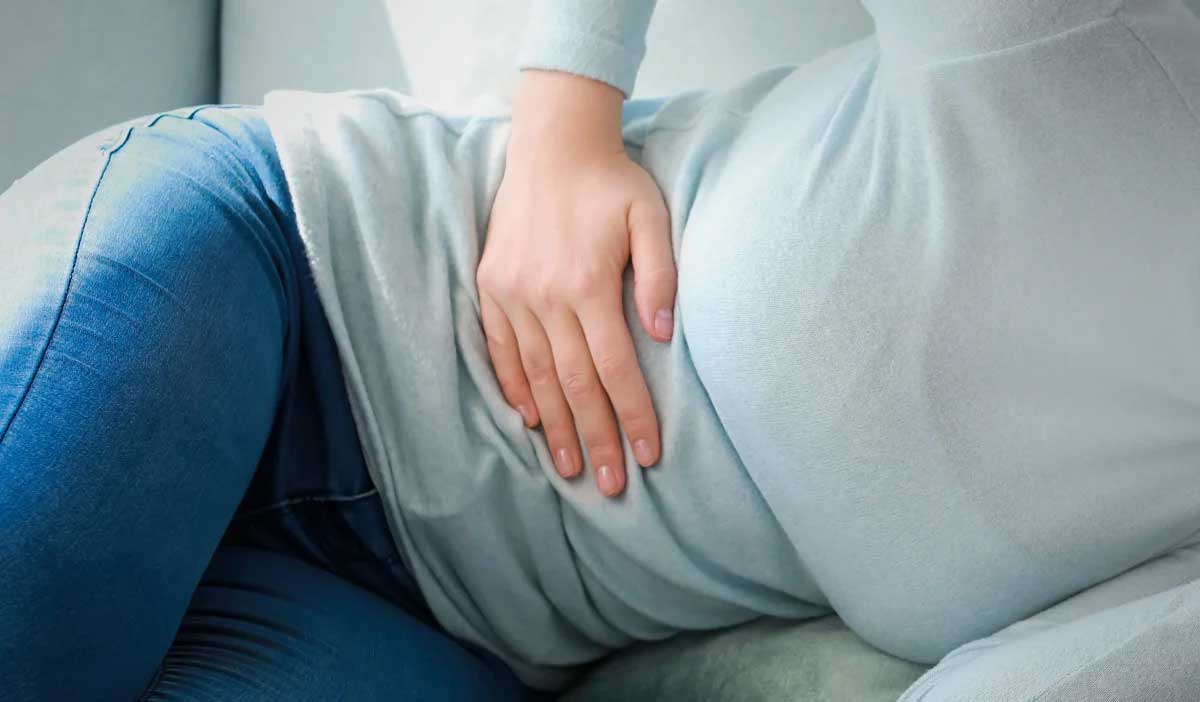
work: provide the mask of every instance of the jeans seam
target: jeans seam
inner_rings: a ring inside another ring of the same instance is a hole
[[[160,661],[155,670],[153,677],[136,699],[136,702],[144,702],[150,699],[150,695],[154,694],[159,683],[164,674],[164,667],[162,662]]]
[[[148,128],[154,127],[161,121],[168,119],[175,119],[183,121],[196,121],[197,116],[203,111],[228,111],[254,109],[258,106],[239,103],[221,103],[219,104],[203,104],[157,114],[144,126]],[[300,332],[294,332],[295,321],[289,313],[286,299],[288,295],[286,282],[283,286],[280,316],[285,328],[283,350],[282,355],[285,368],[291,363],[294,353],[288,353],[293,345],[293,336]],[[290,380],[286,371],[281,375],[276,392],[277,397],[282,396]],[[266,190],[258,172],[250,167],[248,173],[260,190],[265,194]],[[233,139],[219,129],[216,131],[228,140]],[[291,245],[286,245],[286,256],[291,257]]]
[[[19,414],[44,364],[48,351],[56,336],[76,273],[80,248],[96,196],[111,163],[113,156],[127,144],[134,128],[130,126],[118,133],[120,137],[104,142],[97,147],[105,156],[89,193],[87,203],[81,218],[68,272],[56,313],[37,360],[26,384],[10,415],[0,429],[0,445],[5,440],[11,427]]]
[[[33,369],[25,386],[11,413],[0,427],[0,445],[5,440],[12,425],[19,414],[46,359],[48,351],[56,336],[59,326],[76,272],[80,247],[96,196],[112,161],[112,157],[127,144],[133,132],[139,125],[130,125],[122,129],[111,139],[100,144],[97,148],[105,157],[93,184],[80,222],[69,269],[55,316]],[[201,111],[207,109],[234,109],[248,107],[240,104],[224,104],[220,105],[202,105],[191,108],[185,119],[192,119]],[[140,125],[143,128],[152,128],[159,121],[167,117],[180,117],[171,111],[165,111],[157,114]]]
[[[379,494],[377,487],[369,490],[351,495],[320,495],[291,498],[269,505],[252,509],[234,516],[232,520],[234,522],[271,513],[277,511],[288,509],[299,504],[316,503],[349,503],[366,499]]]
[[[158,113],[148,120],[143,126],[143,128],[150,128],[156,126],[159,121],[168,118],[180,119],[186,121],[194,119],[199,112],[206,110],[218,110],[251,109],[256,106],[237,103],[229,103],[225,104],[203,104],[194,106],[185,114],[179,114],[180,110],[174,110]]]

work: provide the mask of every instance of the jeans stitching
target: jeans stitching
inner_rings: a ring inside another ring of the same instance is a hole
[[[153,127],[163,120],[174,119],[185,121],[196,121],[197,116],[203,111],[219,111],[254,110],[257,106],[238,103],[224,103],[220,104],[205,104],[161,113],[155,116],[146,126]],[[293,346],[293,328],[295,323],[288,311],[288,292],[285,280],[282,289],[280,316],[285,328],[283,358],[285,368],[291,364],[293,353],[288,353]],[[247,173],[254,181],[260,191],[266,194],[266,188],[257,170],[253,168],[247,168]],[[277,397],[281,396],[290,380],[285,371],[280,377],[279,386],[276,391]],[[235,141],[220,129],[215,130],[229,141]],[[291,244],[285,245],[287,257],[291,258]],[[245,146],[235,142],[234,146]],[[186,115],[182,110],[187,110]]]
[[[366,499],[379,494],[378,489],[374,488],[363,492],[351,495],[330,495],[308,496],[286,499],[273,504],[257,508],[235,515],[231,521],[238,521],[289,508],[299,504],[316,503],[349,503]]]
[[[160,661],[155,670],[152,679],[137,698],[136,702],[144,702],[150,699],[150,695],[155,694],[158,686],[164,674],[163,662]]]
[[[97,148],[105,157],[93,184],[80,222],[69,269],[55,316],[32,372],[13,410],[0,430],[0,445],[5,440],[11,427],[19,414],[44,364],[48,351],[56,336],[66,303],[75,277],[81,244],[97,193],[114,155],[127,144],[134,128],[130,126],[117,133],[121,136],[100,144]]]
[[[152,128],[160,121],[167,118],[171,118],[180,119],[186,121],[194,119],[198,113],[204,110],[222,110],[241,109],[252,107],[247,105],[232,103],[227,104],[205,104],[163,112],[156,114],[143,125],[144,128]],[[185,109],[189,111],[185,114],[180,114]]]
[[[22,392],[11,413],[0,427],[0,445],[5,440],[11,427],[23,406],[44,364],[49,349],[55,339],[76,272],[81,244],[97,193],[111,164],[113,156],[127,144],[137,125],[132,125],[123,128],[115,134],[113,138],[98,145],[97,150],[105,156],[91,189],[80,223],[71,262],[56,314],[34,367]],[[192,119],[201,111],[207,109],[234,109],[247,107],[239,104],[203,105],[192,107],[185,119]],[[172,111],[158,113],[143,124],[141,128],[151,128],[166,117],[175,117],[184,119]]]

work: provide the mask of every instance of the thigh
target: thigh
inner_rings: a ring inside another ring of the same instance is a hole
[[[199,586],[158,675],[142,699],[148,701],[218,700],[236,702],[353,700],[357,702],[417,700],[525,700],[525,691],[507,668],[488,653],[470,651],[376,595],[296,558],[263,550],[225,546],[218,551]]]
[[[285,361],[284,380],[272,429],[253,479],[223,540],[226,544],[248,546],[289,554],[319,566],[387,598],[429,624],[435,622],[392,537],[381,498],[371,478],[363,454],[334,339],[307,264],[294,217],[283,220],[287,239],[292,242],[298,304],[294,305],[289,320],[293,335]],[[265,148],[274,149],[264,121],[254,125]]]
[[[255,161],[263,156],[228,132],[182,111],[108,130],[57,155],[0,197],[0,525],[0,675],[7,699],[132,699],[145,687],[168,646],[196,585],[254,472],[272,425],[285,366],[294,283],[291,260],[280,234],[278,203]]]

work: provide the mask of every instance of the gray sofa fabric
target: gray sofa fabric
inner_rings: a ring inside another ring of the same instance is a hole
[[[386,87],[410,93],[410,85],[387,11],[382,0],[353,0],[346,2],[330,2],[326,0],[223,0],[221,13],[220,80],[220,101],[224,103],[260,104],[266,92],[275,89],[298,89],[324,92],[358,88]]]
[[[893,702],[928,668],[893,657],[875,649],[849,630],[838,617],[828,616],[799,623],[767,619],[715,632],[682,634],[661,642],[639,644],[599,663],[562,699],[566,702],[692,702],[700,699],[733,702]]]
[[[135,116],[179,106],[216,101],[218,93],[218,36],[219,0],[5,0],[0,3],[0,127],[4,132],[0,155],[0,192],[6,189],[11,182],[60,149],[97,129]]]

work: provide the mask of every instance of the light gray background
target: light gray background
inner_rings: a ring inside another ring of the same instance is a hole
[[[224,0],[221,100],[228,102],[258,102],[266,91],[278,87],[324,88],[385,85],[413,94],[442,107],[466,110],[479,96],[502,99],[509,95],[518,74],[512,68],[526,23],[530,0],[359,0],[338,4],[337,10],[321,9],[322,0]],[[718,87],[771,64],[801,62],[871,32],[871,20],[856,0],[659,0],[647,41],[649,50],[637,82],[636,95],[660,94],[693,87]],[[268,26],[285,27],[286,31],[262,32]],[[312,60],[313,54],[330,58],[326,61]],[[339,25],[333,32],[320,29]]]
[[[326,90],[385,86],[408,92],[447,109],[469,109],[476,100],[506,100],[517,75],[511,66],[524,27],[529,0],[0,0],[0,190],[58,149],[108,124],[163,109],[217,101],[256,104],[270,88]],[[649,95],[696,87],[718,87],[771,64],[802,62],[871,31],[871,21],[856,0],[660,0],[648,40],[650,48],[634,94]],[[1200,0],[1184,0],[1199,13]]]
[[[214,101],[218,94],[218,0],[0,0],[0,192],[19,176],[62,147],[106,125],[164,108]]]
[[[63,146],[108,124],[159,110],[205,102],[260,103],[263,93],[275,88],[330,90],[384,86],[408,92],[448,109],[469,109],[476,99],[506,100],[516,76],[512,63],[526,22],[527,0],[37,0],[0,0],[0,189]],[[637,93],[643,95],[704,86],[718,86],[769,64],[801,61],[870,31],[870,20],[854,0],[660,0]]]

